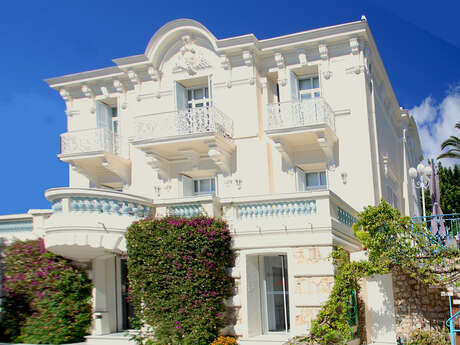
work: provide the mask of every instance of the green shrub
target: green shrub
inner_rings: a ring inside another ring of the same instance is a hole
[[[43,240],[24,241],[18,241],[6,247],[4,261],[4,289],[2,319],[2,332],[3,340],[16,342],[33,343],[47,343],[56,344],[81,341],[87,333],[91,323],[91,284],[84,271],[67,260],[48,251],[44,248]]]
[[[414,331],[410,334],[409,345],[450,345],[450,341],[448,333],[439,331],[431,330],[425,330],[419,329]]]
[[[134,325],[141,330],[136,340],[149,344],[209,345],[218,335],[218,329],[223,326],[223,314],[225,310],[224,299],[230,296],[233,283],[226,270],[233,265],[233,254],[231,248],[231,237],[226,223],[222,220],[205,217],[189,218],[166,217],[161,219],[146,220],[135,223],[128,228],[126,235],[127,243],[129,287],[138,320]]]

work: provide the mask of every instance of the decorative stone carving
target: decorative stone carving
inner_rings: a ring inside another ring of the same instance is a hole
[[[130,80],[134,85],[138,85],[138,96],[137,94],[136,99],[139,103],[141,100],[141,96],[142,82],[139,76],[136,72],[132,70],[128,70],[127,73],[128,77]]]
[[[323,61],[324,71],[322,72],[323,76],[326,80],[329,80],[331,78],[332,74],[329,67],[329,60],[328,49],[326,45],[324,44],[320,44],[318,47],[319,52],[321,60]]]
[[[198,47],[188,34],[187,35],[182,36],[183,47],[180,50],[180,54],[178,55],[177,60],[174,67],[173,72],[177,72],[186,71],[189,75],[193,75],[197,73],[197,71],[211,67],[208,61],[198,51]]]
[[[157,174],[159,178],[168,178],[169,174],[169,165],[167,160],[163,158],[158,155],[151,152],[150,152],[145,153],[147,163]]]
[[[127,107],[127,100],[126,89],[122,82],[120,80],[116,79],[115,79],[113,83],[113,85],[117,92],[123,94],[123,99],[122,106],[121,104],[122,109],[126,109]]]
[[[148,73],[155,84],[155,88],[156,90],[154,92],[156,98],[160,98],[161,97],[160,86],[161,72],[153,67],[154,66],[150,66],[148,69]]]
[[[307,65],[307,59],[306,50],[303,48],[298,48],[297,50],[299,61],[300,64],[304,66],[305,65]]]
[[[81,87],[81,91],[83,92],[84,96],[92,100],[93,104],[90,110],[91,113],[95,113],[96,109],[95,98],[95,94],[91,87],[90,87],[86,84]]]
[[[63,88],[63,89],[60,90],[60,94],[62,98],[63,98],[65,102],[71,102],[72,100],[72,98],[70,94],[67,90]]]
[[[232,75],[232,68],[230,60],[227,55],[224,55],[220,57],[221,59],[221,65],[224,70],[228,70],[228,74],[227,87],[230,88],[232,87],[232,83],[231,79]]]
[[[279,72],[278,79],[281,86],[285,86],[287,83],[286,69],[285,60],[284,56],[279,52],[276,52],[274,56],[275,60],[276,63],[279,70]]]
[[[359,58],[359,50],[360,46],[359,41],[357,37],[351,37],[349,41],[351,53],[352,55],[356,56],[356,64],[353,68],[355,74],[359,74],[361,72],[361,68]]]
[[[249,82],[252,86],[255,82],[254,71],[254,59],[252,54],[249,50],[245,50],[242,55],[244,63],[248,67],[249,71]]]

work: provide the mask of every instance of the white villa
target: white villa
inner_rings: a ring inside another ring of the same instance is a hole
[[[69,163],[69,186],[44,191],[52,210],[30,210],[28,214],[0,216],[0,235],[6,239],[44,237],[47,249],[85,265],[94,284],[94,322],[87,344],[129,344],[123,331],[129,328],[128,316],[130,309],[126,301],[125,229],[135,220],[147,216],[179,215],[187,217],[202,214],[225,218],[229,223],[237,256],[236,264],[231,273],[236,282],[235,296],[228,301],[229,326],[224,331],[237,335],[241,345],[281,344],[291,337],[308,332],[310,324],[332,288],[334,268],[328,257],[335,245],[354,253],[362,249],[351,228],[357,212],[384,199],[408,216],[420,215],[417,194],[407,170],[421,161],[422,155],[417,128],[413,118],[398,103],[365,17],[359,21],[261,40],[251,34],[218,40],[204,25],[189,19],[173,20],[162,27],[153,35],[143,54],[114,59],[115,66],[48,79],[47,83],[61,95],[66,104],[67,132],[61,134],[60,160]],[[396,344],[391,275],[368,281],[365,289],[368,344]]]

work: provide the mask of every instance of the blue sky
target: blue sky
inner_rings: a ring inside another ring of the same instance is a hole
[[[357,20],[365,13],[397,97],[401,105],[412,110],[420,126],[426,154],[435,155],[440,142],[446,137],[455,133],[450,129],[460,118],[460,32],[457,16],[460,10],[460,2],[439,0],[435,2],[382,0],[364,1],[323,0],[319,2],[305,1],[266,1],[262,2],[240,1],[105,1],[44,1],[4,1],[0,7],[0,41],[2,49],[0,56],[0,115],[2,119],[0,128],[1,178],[0,214],[21,213],[31,208],[48,208],[49,204],[42,194],[48,188],[68,185],[67,164],[61,163],[56,156],[59,151],[59,134],[65,131],[65,105],[58,93],[47,86],[43,79],[113,65],[111,59],[143,53],[151,36],[168,21],[179,18],[190,18],[200,21],[219,38],[252,33],[260,39]]]

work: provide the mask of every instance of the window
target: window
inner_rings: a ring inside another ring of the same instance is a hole
[[[399,208],[399,202],[398,198],[396,194],[391,187],[387,185],[387,200],[390,205],[395,208]]]
[[[214,194],[215,192],[215,179],[213,178],[207,178],[205,179],[195,179],[193,180],[194,184],[194,193],[195,195],[206,194]]]
[[[204,178],[192,178],[185,175],[181,175],[182,184],[183,192],[183,196],[192,196],[199,195],[216,194],[216,180],[214,177]]]
[[[320,97],[319,78],[318,76],[311,76],[313,77],[303,78],[298,80],[298,82],[299,96],[300,100],[305,100],[313,98]]]
[[[197,88],[187,89],[187,108],[190,109],[195,108],[208,107],[209,105],[209,96],[208,87],[201,87]]]
[[[308,190],[315,189],[319,189],[323,188],[327,186],[326,178],[326,174],[325,171],[320,171],[318,172],[309,172],[305,173],[306,183],[306,189]]]
[[[325,171],[318,171],[306,172],[299,168],[296,168],[297,180],[297,191],[305,191],[323,189],[327,188],[327,179]]]

